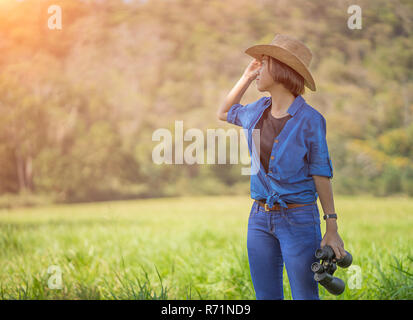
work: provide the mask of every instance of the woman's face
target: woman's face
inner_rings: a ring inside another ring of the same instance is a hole
[[[269,87],[273,85],[274,81],[270,74],[269,75],[268,69],[269,57],[264,55],[261,58],[261,68],[259,69],[259,73],[256,79],[256,83],[258,91],[267,91]]]

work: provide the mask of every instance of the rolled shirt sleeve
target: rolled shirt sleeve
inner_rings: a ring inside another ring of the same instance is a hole
[[[227,122],[231,123],[238,126],[245,127],[247,126],[248,115],[248,111],[247,106],[250,106],[248,105],[244,106],[241,104],[237,103],[232,106],[231,107],[228,112],[227,117]]]
[[[309,137],[309,170],[308,175],[310,176],[314,175],[325,176],[331,178],[333,177],[333,168],[331,159],[329,154],[328,147],[326,139],[326,120],[321,114],[318,118],[313,120],[311,126],[311,133]]]
[[[258,105],[258,103],[264,102],[265,97],[262,97],[256,101],[248,104],[244,106],[243,105],[239,103],[232,105],[227,114],[227,122],[244,128],[248,128],[249,125],[252,117],[254,113],[254,111]]]

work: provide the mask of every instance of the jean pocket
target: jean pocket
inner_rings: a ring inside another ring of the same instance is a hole
[[[286,219],[289,224],[295,226],[310,226],[316,224],[314,209],[314,205],[307,205],[309,206],[298,207],[290,209],[287,209],[285,213]]]
[[[256,214],[257,210],[257,204],[254,200],[254,203],[252,205],[249,216],[249,220]]]

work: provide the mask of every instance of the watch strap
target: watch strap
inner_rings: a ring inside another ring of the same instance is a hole
[[[329,218],[336,218],[337,220],[337,214],[325,214],[323,217],[324,221],[325,220]]]

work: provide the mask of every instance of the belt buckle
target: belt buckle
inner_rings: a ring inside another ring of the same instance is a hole
[[[268,208],[268,203],[265,203],[265,211],[270,211],[269,206]]]

